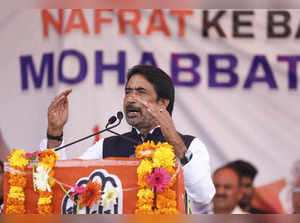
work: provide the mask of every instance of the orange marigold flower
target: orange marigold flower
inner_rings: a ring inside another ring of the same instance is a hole
[[[178,203],[174,200],[171,200],[163,198],[159,198],[161,199],[157,199],[157,208],[161,209],[166,208],[176,208],[177,204]]]
[[[39,214],[51,214],[52,213],[52,209],[51,205],[38,205],[37,209]]]
[[[176,198],[176,192],[174,190],[168,189],[159,194],[159,196],[162,196],[166,198],[171,200],[175,200]]]
[[[46,149],[48,150],[41,151],[43,152],[39,154],[39,158],[40,164],[44,166],[45,168],[49,168],[50,169],[54,167],[56,162],[59,158],[59,157],[56,152],[50,149]]]
[[[145,175],[138,175],[138,180],[137,184],[142,187],[149,187],[150,186],[148,182],[147,181],[148,174],[143,174]]]
[[[11,186],[18,186],[24,188],[26,187],[27,180],[24,176],[20,174],[10,173],[9,178],[9,180],[8,181]]]
[[[43,152],[39,154],[39,161],[42,161],[43,158],[48,156],[52,156],[56,159],[54,160],[58,160],[59,158],[58,153],[51,149],[47,149],[43,151],[41,151]]]
[[[136,209],[135,212],[135,214],[146,215],[154,214],[153,210],[141,209]]]
[[[24,205],[7,205],[6,210],[6,214],[25,214],[25,210]]]
[[[176,182],[176,177],[173,175],[176,173],[176,169],[173,167],[166,167],[165,169],[167,170],[171,177],[171,181],[169,183],[166,187],[167,188],[171,188]]]
[[[9,197],[7,199],[7,205],[23,205],[24,203],[24,201],[17,198],[13,198]]]
[[[157,195],[157,206],[159,209],[168,208],[176,208],[177,204],[176,199],[176,192],[169,189]]]
[[[145,198],[142,198],[138,199],[138,200],[136,204],[136,207],[140,207],[144,205],[151,205],[152,207],[153,203],[153,199]]]
[[[171,177],[176,173],[176,169],[173,167],[169,166],[164,168],[166,170],[167,170]]]
[[[144,205],[140,207],[135,210],[135,214],[154,214],[154,213],[152,209],[152,205]]]
[[[177,209],[175,208],[165,208],[161,209],[158,209],[160,215],[161,214],[166,214],[170,215],[177,214],[179,213]]]
[[[101,185],[97,182],[95,182],[89,181],[86,186],[83,193],[82,192],[81,198],[79,201],[80,206],[83,207],[91,207],[93,203],[97,203],[97,201],[99,201],[101,194]]]
[[[135,151],[136,155],[136,158],[140,159],[147,158],[152,158],[153,156],[153,154],[157,147],[153,141],[148,141],[146,142],[145,142],[137,146]]]
[[[38,190],[40,197],[48,197],[52,195],[53,194],[52,190],[50,193],[48,190],[42,191]]]

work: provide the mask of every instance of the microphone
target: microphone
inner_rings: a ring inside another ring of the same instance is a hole
[[[77,140],[65,145],[54,149],[54,151],[58,151],[62,149],[70,146],[77,143],[94,136],[102,133],[106,131],[110,131],[112,129],[116,127],[120,124],[123,117],[123,114],[118,114],[123,112],[118,112],[117,116],[119,121],[118,122],[117,124],[113,125],[112,125],[117,119],[116,116],[114,116],[110,117],[107,124],[106,125],[105,129],[102,130],[87,136]],[[111,125],[113,126],[107,127],[110,125]]]
[[[117,111],[117,118],[120,120],[124,119],[123,118],[123,114],[120,110],[118,113]]]
[[[116,116],[111,116],[113,117],[109,117],[111,118],[109,119],[107,124],[106,124],[105,128],[109,128],[107,127],[112,124],[117,120]]]
[[[136,145],[141,144],[135,140],[124,135],[118,134],[120,133],[115,132],[110,129],[107,129],[107,131],[119,136],[124,139],[135,144]],[[117,117],[119,121],[120,123],[123,118],[123,114],[120,110],[118,113],[117,111]],[[114,122],[116,121],[116,117],[114,116],[109,119],[111,119],[115,118]],[[106,127],[106,129],[109,124],[110,123],[108,123]]]

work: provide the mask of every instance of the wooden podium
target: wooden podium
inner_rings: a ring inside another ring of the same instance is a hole
[[[65,185],[66,190],[70,191],[70,186],[76,184],[80,185],[85,184],[91,179],[100,182],[103,190],[107,185],[120,188],[119,196],[116,204],[108,208],[105,208],[101,206],[100,202],[91,208],[84,208],[80,210],[79,214],[133,214],[136,208],[137,194],[138,189],[137,180],[137,168],[140,161],[133,158],[109,158],[111,159],[93,160],[83,160],[75,159],[71,160],[57,161],[56,166],[54,169],[55,173],[54,178]],[[53,211],[54,214],[76,214],[76,208],[72,201],[68,197],[61,189],[57,183],[52,188],[54,195],[52,203]],[[30,167],[25,170],[27,181],[27,185],[25,189],[25,205],[26,213],[31,214],[37,214],[37,209],[38,193],[33,190],[32,169]],[[177,193],[177,208],[181,214],[185,214],[185,192],[183,180],[183,173],[181,168],[177,176],[176,184],[172,187]],[[9,187],[8,182],[10,167],[8,163],[5,163],[4,190],[4,209],[5,207]]]

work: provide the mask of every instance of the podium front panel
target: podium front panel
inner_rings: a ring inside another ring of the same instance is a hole
[[[137,168],[140,162],[141,161],[131,158],[112,158],[108,159],[86,160],[75,159],[69,160],[57,161],[56,166],[54,169],[54,178],[63,184],[65,189],[69,191],[74,184],[80,185],[84,185],[90,180],[95,180],[102,185],[102,190],[108,186],[118,187],[120,189],[118,198],[116,204],[109,207],[105,207],[101,206],[100,201],[91,208],[82,208],[79,213],[82,214],[133,214],[136,208],[137,194],[139,188],[137,184]],[[66,194],[57,183],[52,187],[53,193],[52,206],[54,214],[76,214],[76,207]],[[25,189],[25,205],[26,213],[31,214],[37,214],[37,204],[39,196],[38,192],[33,189],[32,168],[30,167],[25,169],[25,175],[27,179],[27,185]],[[184,196],[185,192],[184,187],[182,170],[181,169],[177,175],[177,180],[175,184],[172,188],[177,192],[177,208],[181,214],[185,214],[185,205]],[[9,190],[8,180],[9,176],[9,171],[12,171],[8,163],[5,163],[4,190],[4,207],[5,209],[7,195]],[[75,200],[77,199],[75,195]]]

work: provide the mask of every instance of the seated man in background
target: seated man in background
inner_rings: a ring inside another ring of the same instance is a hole
[[[225,166],[218,169],[214,172],[213,179],[214,184],[216,189],[216,193],[213,199],[213,208],[211,213],[218,214],[246,214],[238,205],[239,202],[242,196],[242,192],[240,186],[240,179],[238,173],[234,169],[230,167]]]
[[[227,164],[226,166],[235,169],[239,176],[241,184],[242,196],[242,197],[239,203],[240,208],[244,211],[249,213],[258,214],[266,214],[270,212],[268,212],[261,210],[258,209],[252,206],[251,203],[255,190],[254,184],[254,180],[256,176],[258,171],[257,170],[251,163],[241,160],[237,160]]]

